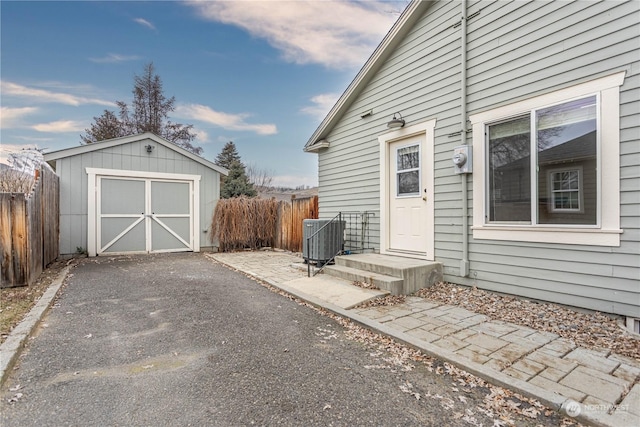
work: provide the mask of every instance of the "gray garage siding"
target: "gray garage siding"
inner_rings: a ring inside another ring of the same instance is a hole
[[[200,181],[200,247],[205,248],[211,245],[207,234],[202,231],[208,229],[216,202],[219,198],[219,173],[175,151],[148,139],[144,139],[129,143],[106,148],[55,160],[56,173],[60,176],[60,254],[74,254],[77,248],[87,249],[87,182],[86,167],[96,168],[199,175],[202,177]],[[149,144],[156,146],[150,155],[144,147]]]

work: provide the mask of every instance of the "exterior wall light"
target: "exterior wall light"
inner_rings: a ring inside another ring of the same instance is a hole
[[[155,147],[149,144],[150,145],[146,145],[145,148],[147,152],[148,153],[152,153],[152,151],[153,151]]]
[[[392,120],[387,123],[387,127],[390,128],[400,128],[404,126],[405,124],[405,120],[404,120],[399,112],[395,113],[394,114]]]

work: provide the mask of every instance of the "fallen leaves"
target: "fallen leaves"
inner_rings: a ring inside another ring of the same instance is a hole
[[[23,397],[23,393],[16,393],[15,395],[7,400],[9,404],[10,403],[11,404],[16,402]]]
[[[413,386],[410,382],[406,381],[404,382],[406,383],[399,385],[400,390],[411,395],[417,399],[415,400],[420,400],[421,396],[420,393],[418,393],[412,390]]]
[[[8,403],[12,404],[16,402],[23,397],[23,393],[17,391],[21,389],[23,387],[19,384],[8,389],[12,392],[17,392],[11,398],[7,399]]]
[[[364,308],[380,306],[393,306],[405,303],[406,301],[406,295],[386,295],[386,296],[373,299],[374,300],[367,301],[356,306],[355,308]]]
[[[378,290],[379,288],[372,283],[369,283],[361,281],[355,281],[351,283],[355,286],[357,286],[366,289]]]

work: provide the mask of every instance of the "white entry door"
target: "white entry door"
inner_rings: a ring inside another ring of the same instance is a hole
[[[425,184],[424,157],[424,146],[425,135],[421,134],[389,143],[388,160],[388,174],[389,178],[388,195],[388,238],[388,250],[409,253],[424,256],[427,250],[427,188]]]
[[[129,177],[97,176],[98,195],[97,199],[96,238],[97,254],[136,253],[147,252],[174,252],[194,250],[193,193],[193,181],[167,180]]]

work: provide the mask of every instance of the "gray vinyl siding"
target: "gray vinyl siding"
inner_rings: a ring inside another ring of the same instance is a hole
[[[435,118],[438,112],[449,110],[449,115],[453,117],[459,108],[456,104],[459,77],[452,75],[441,79],[439,75],[450,73],[456,66],[456,47],[451,45],[457,38],[456,33],[446,29],[454,24],[456,4],[439,4],[433,14],[420,21],[394,53],[388,62],[382,67],[328,136],[331,146],[319,155],[319,209],[321,218],[331,218],[341,211],[368,211],[376,213],[370,225],[371,237],[375,247],[379,247],[380,231],[380,162],[378,136],[387,131],[386,125],[395,112],[401,112],[407,122],[416,123]],[[449,121],[454,125],[453,121],[438,117],[437,129]],[[361,114],[372,109],[374,114],[362,119]],[[433,104],[424,103],[425,99],[433,99]],[[425,48],[425,42],[431,47]]]
[[[640,317],[640,56],[639,2],[605,2],[489,1],[468,2],[467,79],[467,115],[482,112],[622,71],[627,72],[620,94],[620,209],[622,234],[620,247],[607,247],[482,240],[474,240],[469,228],[470,276],[460,278],[459,269],[462,254],[461,179],[468,179],[469,226],[473,223],[473,178],[481,179],[482,170],[464,178],[454,174],[451,159],[453,148],[463,143],[471,145],[471,131],[464,142],[456,132],[460,132],[460,27],[453,26],[460,21],[460,2],[436,2],[417,23],[373,77],[327,136],[330,147],[319,152],[320,217],[330,217],[344,210],[368,210],[376,212],[373,234],[375,245],[379,249],[379,136],[387,131],[386,124],[395,112],[400,111],[409,125],[436,118],[434,171],[435,181],[435,258],[444,264],[445,279],[452,282],[520,296],[619,314]],[[371,109],[374,115],[363,119],[359,115]]]
[[[639,196],[638,159],[625,161],[628,151],[638,151],[638,125],[640,121],[638,95],[639,52],[638,43],[638,4],[634,2],[483,2],[471,6],[470,13],[481,9],[480,14],[469,21],[468,44],[468,113],[472,114],[625,70],[627,74],[620,93],[621,103],[621,178],[620,185],[622,237],[620,247],[609,247],[470,240],[470,278],[459,278],[453,261],[445,271],[448,280],[469,285],[477,284],[483,288],[607,312],[640,317],[640,291]]]
[[[58,159],[55,163],[56,172],[60,178],[60,254],[74,254],[78,248],[87,249],[87,241],[88,177],[86,171],[87,167],[96,168],[180,174],[200,175],[200,231],[200,245],[201,249],[211,246],[208,233],[202,231],[209,228],[216,203],[219,198],[219,173],[173,150],[146,139]],[[150,143],[156,147],[150,155],[144,147]]]

